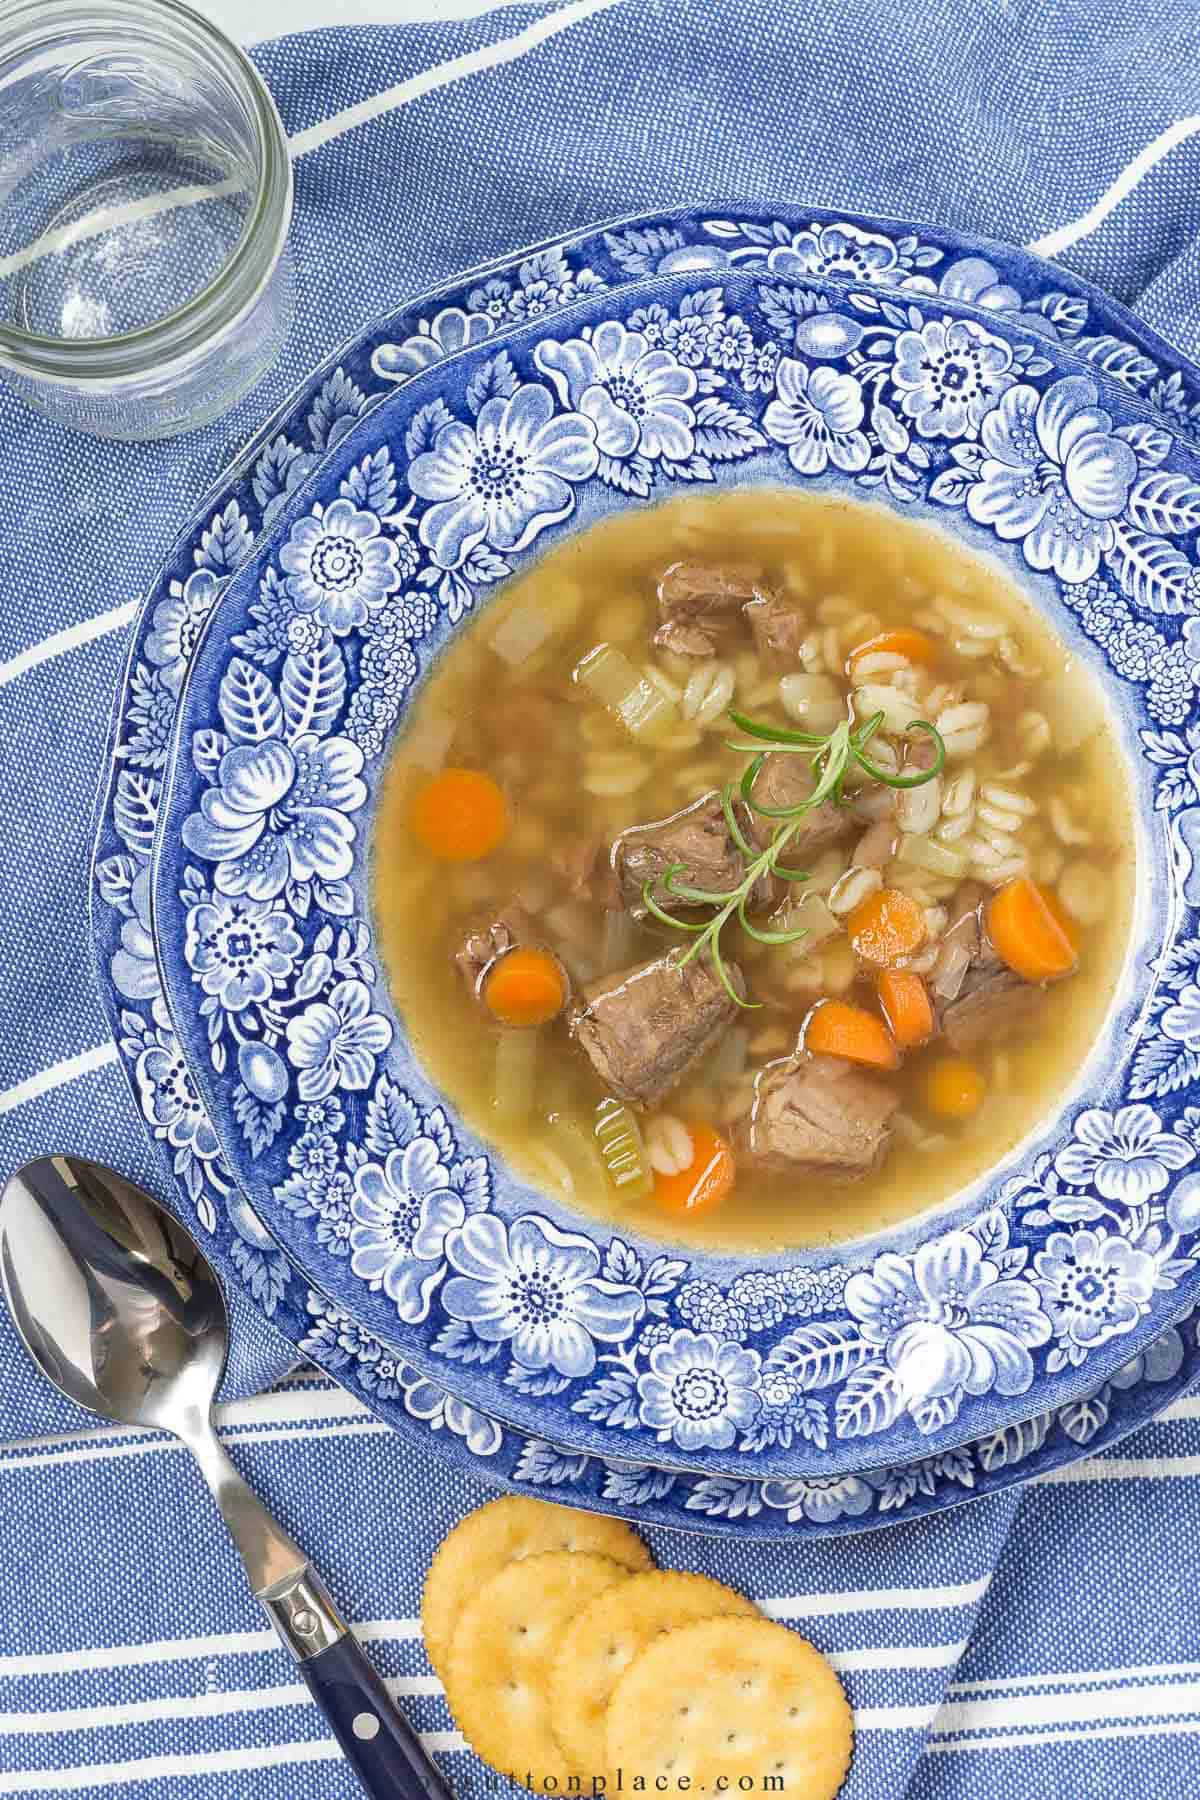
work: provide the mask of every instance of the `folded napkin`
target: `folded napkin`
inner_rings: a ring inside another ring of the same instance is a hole
[[[282,366],[225,421],[169,444],[117,448],[75,438],[0,397],[0,867],[5,928],[0,939],[0,1178],[32,1154],[71,1149],[111,1161],[161,1191],[162,1169],[143,1135],[91,984],[86,907],[91,814],[108,713],[134,602],[206,485],[300,375],[371,315],[473,263],[603,217],[695,198],[792,197],[945,221],[1040,248],[1105,287],[1192,355],[1200,355],[1200,77],[1193,0],[1146,0],[1131,12],[1098,0],[844,0],[829,8],[748,0],[562,0],[554,6],[501,6],[459,23],[319,32],[257,48],[296,154],[298,319]],[[1200,1499],[1200,1407],[1187,1400],[1120,1450],[1033,1489],[836,1543],[769,1547],[652,1533],[659,1560],[731,1579],[833,1654],[858,1709],[859,1748],[846,1800],[1117,1800],[1149,1794],[1193,1800],[1200,1710],[1200,1630],[1191,1601]],[[357,1791],[259,1617],[184,1454],[162,1440],[96,1430],[32,1376],[5,1315],[0,1328],[0,1622],[0,1794],[128,1796],[130,1800],[332,1800]],[[488,1776],[457,1740],[413,1623],[422,1574],[440,1533],[483,1494],[428,1455],[417,1458],[341,1391],[311,1376],[248,1400],[286,1372],[294,1355],[236,1295],[226,1432],[235,1457],[317,1559],[462,1792],[487,1791]]]

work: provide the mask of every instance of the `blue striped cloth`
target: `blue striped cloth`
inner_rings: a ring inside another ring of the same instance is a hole
[[[500,6],[454,24],[319,32],[256,50],[297,153],[298,320],[282,367],[221,424],[168,445],[112,448],[71,438],[0,395],[0,765],[3,780],[0,1089],[0,1176],[38,1152],[78,1149],[158,1180],[91,988],[86,918],[88,830],[106,719],[134,601],[203,489],[298,376],[371,315],[469,264],[610,215],[692,199],[790,197],[942,220],[1040,248],[1110,290],[1192,355],[1200,355],[1200,67],[1194,1],[845,0],[826,6],[734,0],[562,0],[551,6]],[[1195,1800],[1200,1728],[1200,1622],[1192,1597],[1200,1571],[1200,1405],[1188,1399],[1118,1450],[1036,1488],[840,1542],[783,1548],[651,1533],[659,1560],[728,1578],[817,1641],[845,1675],[860,1736],[846,1800]],[[152,1800],[338,1800],[357,1791],[258,1614],[184,1453],[163,1440],[95,1430],[29,1374],[6,1318],[0,1324],[0,1793]],[[311,1374],[247,1399],[289,1367],[290,1349],[242,1307],[236,1325],[226,1436],[236,1460],[323,1568],[402,1702],[464,1794],[484,1793],[486,1777],[456,1736],[414,1624],[422,1573],[440,1535],[484,1491],[408,1451],[340,1390]]]

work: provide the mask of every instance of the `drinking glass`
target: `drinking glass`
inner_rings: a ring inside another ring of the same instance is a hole
[[[0,0],[0,371],[30,406],[72,427],[106,437],[140,441],[179,433],[222,414],[267,370],[282,346],[290,317],[291,275],[285,252],[293,192],[286,137],[270,95],[245,53],[178,0]]]

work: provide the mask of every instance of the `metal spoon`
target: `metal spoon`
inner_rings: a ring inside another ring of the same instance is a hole
[[[170,1431],[192,1450],[245,1564],[253,1591],[284,1642],[371,1800],[451,1800],[448,1789],[340,1616],[312,1565],[242,1480],[217,1439],[210,1414],[227,1356],[228,1318],[216,1276],[193,1239],[149,1194],[104,1166],[72,1156],[34,1160],[9,1180],[0,1199],[0,1279],[17,1329],[36,1364],[67,1398],[113,1422]]]

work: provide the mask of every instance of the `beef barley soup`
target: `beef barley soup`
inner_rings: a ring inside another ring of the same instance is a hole
[[[516,581],[456,637],[417,696],[387,775],[374,846],[375,909],[390,982],[419,1059],[461,1114],[528,1179],[571,1204],[661,1239],[762,1250],[847,1239],[931,1208],[987,1169],[1057,1104],[1100,1031],[1127,946],[1136,864],[1129,794],[1099,693],[1004,573],[938,532],[872,505],[779,489],[747,488],[625,513],[576,534]]]

